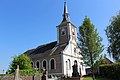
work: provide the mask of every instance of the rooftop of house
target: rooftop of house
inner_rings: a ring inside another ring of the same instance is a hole
[[[23,54],[25,54],[32,58],[34,57],[38,57],[38,54],[41,58],[42,57],[53,55],[57,55],[61,53],[61,50],[62,52],[65,48],[67,44],[68,43],[58,44],[57,45],[57,41],[55,41],[53,42],[41,45],[36,48],[28,50]]]

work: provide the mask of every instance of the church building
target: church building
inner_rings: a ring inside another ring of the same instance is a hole
[[[45,44],[41,45],[36,48],[26,51],[25,54],[29,56],[32,60],[32,62],[31,63],[34,68],[37,67],[39,71],[40,70],[43,68],[44,68],[48,71],[48,75],[59,76],[67,76],[71,77],[72,75],[73,70],[72,67],[74,64],[74,62],[77,62],[78,70],[79,74],[84,75],[85,75],[85,68],[83,64],[84,63],[82,59],[82,57],[79,46],[78,45],[76,40],[77,40],[76,28],[70,21],[70,17],[68,11],[66,2],[64,2],[64,8],[63,19],[61,23],[56,27],[57,29],[57,41],[52,42]]]

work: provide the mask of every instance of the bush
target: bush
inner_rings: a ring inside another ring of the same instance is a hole
[[[101,76],[109,78],[114,79],[120,80],[120,63],[115,63],[113,64],[105,64],[100,66],[100,74]]]
[[[34,74],[34,70],[30,69],[26,69],[24,70],[20,70],[20,76],[33,76]]]

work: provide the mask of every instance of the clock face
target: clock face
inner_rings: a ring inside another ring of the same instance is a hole
[[[65,28],[62,28],[61,30],[61,34],[62,36],[66,35],[66,31]]]

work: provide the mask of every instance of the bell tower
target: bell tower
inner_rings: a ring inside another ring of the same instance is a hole
[[[64,7],[63,18],[62,22],[57,26],[57,42],[58,44],[62,44],[70,41],[76,41],[76,28],[70,21],[70,17],[68,12],[66,0],[64,3]]]

